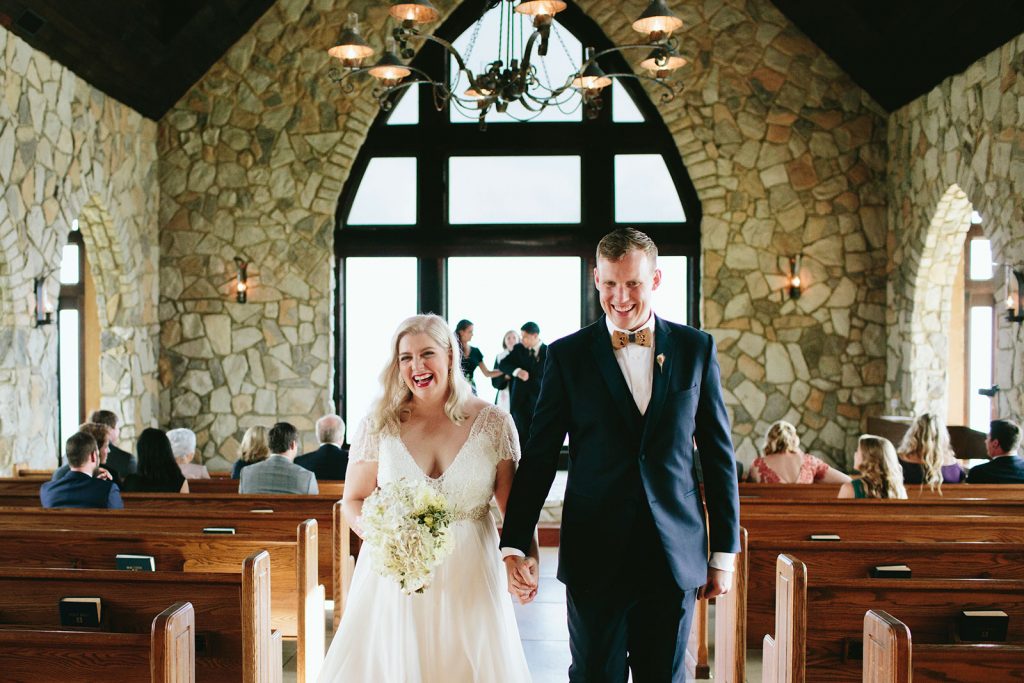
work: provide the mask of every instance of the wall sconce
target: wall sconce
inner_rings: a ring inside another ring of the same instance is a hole
[[[249,263],[236,256],[234,261],[237,267],[236,294],[236,299],[238,303],[246,303],[248,286],[247,283],[247,268]]]
[[[34,325],[37,327],[53,323],[53,314],[54,310],[46,293],[45,284],[45,279],[42,277],[36,277],[34,281],[35,315]]]
[[[1019,324],[1024,322],[1024,272],[1006,265],[1006,273],[1005,282],[1006,292],[1005,303],[1007,308],[1006,315],[1006,321]],[[1011,273],[1016,285],[1015,288],[1011,286]]]
[[[789,258],[790,271],[787,276],[790,298],[795,299],[799,298],[801,293],[801,279],[800,275],[802,254],[798,254]]]

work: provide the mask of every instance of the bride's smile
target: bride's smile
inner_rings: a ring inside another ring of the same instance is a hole
[[[430,400],[446,398],[448,389],[448,379],[451,363],[448,354],[438,347],[437,342],[428,334],[419,333],[404,335],[399,343],[399,368],[403,380],[416,399]]]

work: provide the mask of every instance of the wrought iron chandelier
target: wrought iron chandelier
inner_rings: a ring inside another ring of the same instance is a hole
[[[328,76],[350,95],[355,89],[354,77],[367,73],[378,82],[373,92],[382,109],[391,110],[398,98],[398,92],[413,86],[425,85],[431,88],[435,106],[440,112],[448,103],[479,120],[482,129],[489,110],[506,113],[510,104],[519,103],[525,108],[527,121],[547,108],[573,106],[574,95],[579,92],[586,118],[596,118],[602,107],[602,92],[614,79],[631,78],[652,82],[662,89],[661,102],[669,102],[677,95],[668,80],[675,71],[688,63],[679,53],[677,40],[671,35],[682,26],[682,21],[669,10],[665,0],[653,0],[632,26],[645,40],[632,44],[615,46],[598,52],[588,46],[584,62],[562,83],[544,83],[532,58],[547,56],[555,15],[568,7],[564,0],[487,0],[476,28],[478,33],[485,14],[500,6],[499,54],[477,74],[467,67],[466,60],[450,42],[420,29],[422,25],[436,21],[440,14],[429,0],[400,1],[390,6],[390,16],[398,23],[387,40],[385,51],[373,65],[363,66],[376,52],[359,33],[357,15],[352,12],[337,44],[327,52],[341,63],[331,69]],[[439,45],[451,56],[453,66],[445,77],[437,78],[406,62],[415,56],[414,45],[421,41],[431,41]],[[606,54],[640,51],[645,56],[639,63],[642,72],[605,73],[597,61]],[[513,23],[516,14],[532,20],[533,31],[517,51]]]

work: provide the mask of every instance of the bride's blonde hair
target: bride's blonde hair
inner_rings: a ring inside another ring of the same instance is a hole
[[[444,409],[447,416],[456,424],[461,424],[467,417],[464,407],[472,397],[472,389],[462,373],[460,360],[454,352],[461,347],[443,318],[433,314],[409,317],[401,323],[394,334],[391,345],[391,356],[380,375],[381,395],[373,402],[368,418],[368,432],[374,433],[398,427],[401,411],[412,397],[412,393],[402,377],[399,365],[399,345],[403,337],[410,334],[425,334],[432,338],[447,356],[450,364],[447,378],[449,391]]]

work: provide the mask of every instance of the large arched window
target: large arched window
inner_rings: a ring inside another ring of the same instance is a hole
[[[339,202],[335,235],[338,281],[336,402],[352,429],[365,414],[378,386],[376,377],[387,357],[386,338],[402,318],[420,312],[437,312],[453,323],[465,317],[475,324],[475,344],[491,366],[504,333],[529,320],[539,323],[543,340],[552,341],[599,317],[600,309],[592,281],[595,243],[616,226],[639,226],[659,243],[664,284],[656,294],[655,309],[668,319],[697,324],[700,203],[673,140],[656,107],[634,80],[614,83],[597,118],[585,121],[578,100],[522,123],[526,111],[491,112],[482,131],[477,119],[446,107],[438,112],[429,89],[408,88],[391,111],[381,111],[360,151]],[[572,5],[557,16],[548,56],[538,64],[538,77],[557,84],[583,61],[583,45],[605,48],[611,45],[593,21]],[[485,1],[466,0],[435,33],[455,44],[473,67],[495,58],[498,37],[492,13],[479,22]],[[413,63],[429,72],[447,67],[442,48],[427,42]],[[608,72],[624,73],[631,68],[620,58],[603,65]],[[488,384],[478,379],[482,397],[494,398]]]

